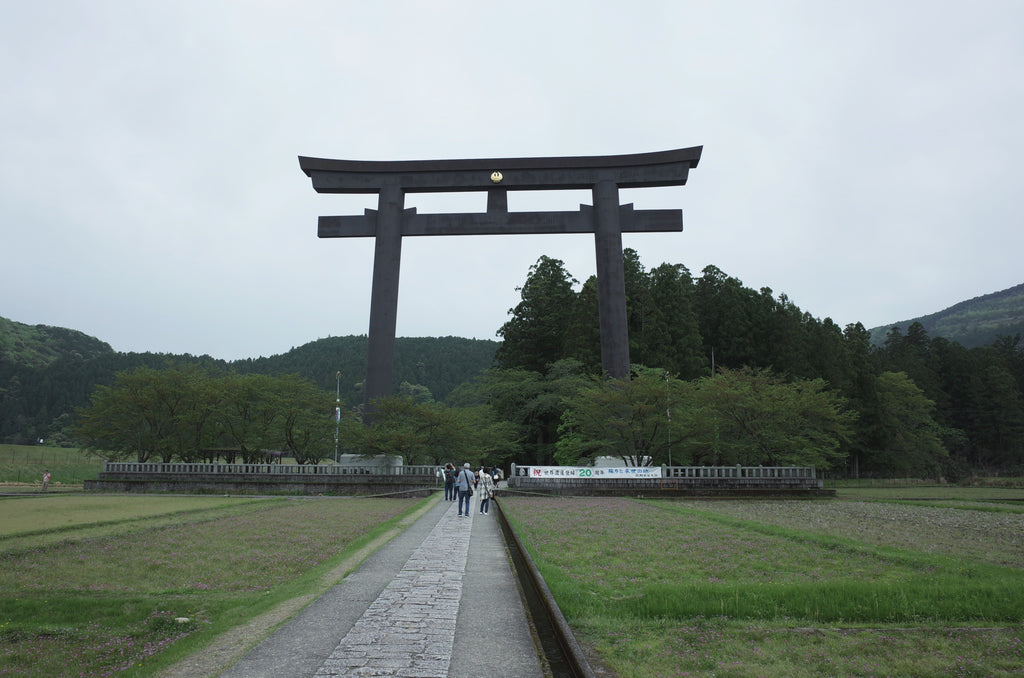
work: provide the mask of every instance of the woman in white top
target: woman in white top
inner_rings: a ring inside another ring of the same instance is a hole
[[[495,485],[491,475],[485,469],[481,468],[480,473],[480,482],[479,486],[480,492],[480,513],[484,515],[488,514],[490,500],[494,495]]]

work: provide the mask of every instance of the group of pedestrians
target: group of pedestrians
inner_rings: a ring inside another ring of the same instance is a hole
[[[470,463],[466,462],[461,470],[457,470],[453,464],[449,463],[444,467],[445,495],[445,501],[458,501],[458,516],[468,516],[471,506],[471,499],[475,492],[480,494],[479,511],[481,515],[489,515],[490,500],[494,495],[498,474],[496,467],[492,472],[482,467],[476,472],[471,471]]]

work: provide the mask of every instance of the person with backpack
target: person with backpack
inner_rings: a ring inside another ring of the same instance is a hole
[[[458,498],[458,516],[468,516],[471,504],[472,490],[474,477],[473,473],[470,469],[470,465],[467,461],[457,476]],[[462,509],[465,505],[465,510]]]
[[[444,476],[445,500],[448,501],[454,501],[456,498],[456,470],[452,463],[448,463],[443,470]]]

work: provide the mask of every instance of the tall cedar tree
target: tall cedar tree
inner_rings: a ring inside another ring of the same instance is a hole
[[[526,282],[520,289],[521,301],[508,313],[512,316],[497,333],[504,339],[495,356],[496,363],[503,368],[519,368],[545,374],[549,365],[561,359],[565,351],[568,323],[576,298],[573,286],[577,281],[568,274],[562,261],[543,256],[530,269]]]

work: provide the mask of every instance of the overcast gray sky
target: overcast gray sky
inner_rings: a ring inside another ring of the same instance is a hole
[[[754,289],[768,286],[816,317],[871,327],[941,310],[950,304],[1024,283],[1019,159],[1024,157],[1024,2],[873,1],[628,2],[314,1],[293,2],[0,1],[0,315],[19,322],[76,328],[110,343],[116,350],[204,354],[226,359],[274,355],[322,337],[367,333],[373,240],[316,238],[317,215],[360,214],[376,197],[315,194],[296,156],[375,160],[599,155],[646,152],[704,145],[703,157],[685,187],[623,190],[621,199],[642,208],[682,208],[684,233],[624,235],[646,267],[682,262],[696,277],[710,263]],[[408,237],[404,239],[398,335],[495,338],[532,264],[542,255],[559,258],[581,283],[595,271],[591,236]],[[484,194],[407,196],[421,212],[484,210]],[[510,194],[510,209],[576,209],[589,193]]]

